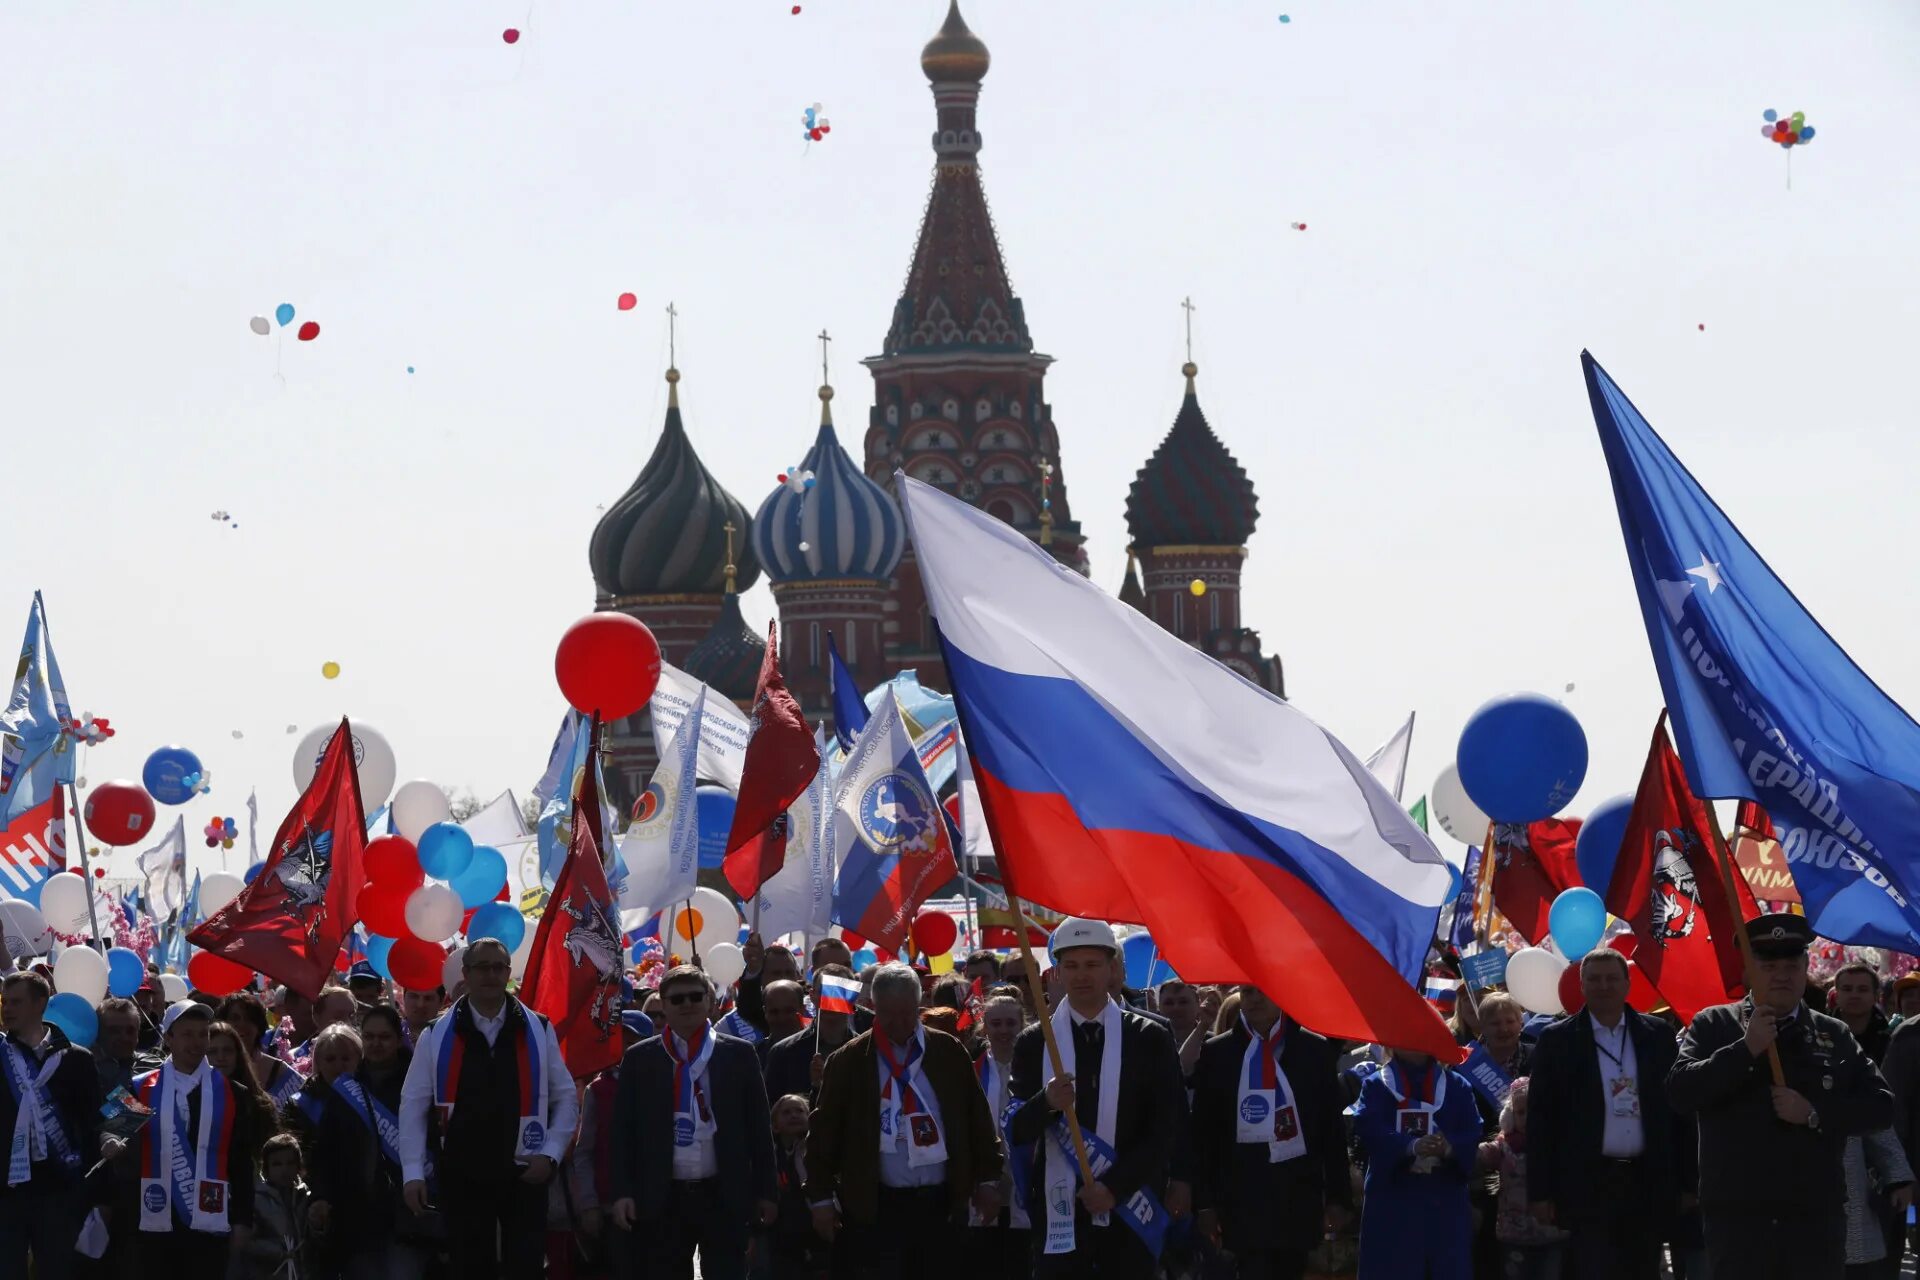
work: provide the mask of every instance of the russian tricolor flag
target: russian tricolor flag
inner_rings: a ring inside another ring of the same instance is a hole
[[[831,974],[820,974],[818,980],[820,985],[819,1012],[836,1012],[852,1015],[862,986],[857,980],[841,977]]]
[[[1148,926],[1174,970],[1196,982],[1254,982],[1304,1026],[1331,1035],[1426,1051],[1451,1064],[1462,1052],[1417,985],[1451,875],[1429,838],[1352,752],[1294,707],[1245,680],[1109,596],[1005,523],[896,472],[928,600],[939,625],[960,720],[1009,890],[1055,909]]]

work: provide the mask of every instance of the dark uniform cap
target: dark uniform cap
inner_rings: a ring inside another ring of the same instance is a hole
[[[1806,917],[1788,912],[1779,912],[1758,916],[1747,923],[1748,933],[1754,954],[1760,959],[1788,959],[1805,953],[1812,943],[1814,935]]]

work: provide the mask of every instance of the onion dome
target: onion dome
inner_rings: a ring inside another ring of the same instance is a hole
[[[684,671],[735,703],[745,703],[754,697],[767,648],[766,637],[744,622],[730,566],[726,592],[719,615],[708,632],[688,654],[683,664]]]
[[[818,437],[798,469],[801,474],[811,473],[811,484],[781,484],[763,502],[753,521],[750,545],[773,583],[847,579],[883,581],[890,579],[905,549],[905,524],[890,494],[864,475],[837,441],[830,414],[831,386],[819,388],[822,410]]]
[[[983,41],[969,29],[960,13],[957,0],[951,0],[949,12],[942,28],[924,47],[921,56],[921,65],[928,80],[935,83],[965,81],[977,82],[983,79],[990,65],[990,55]]]
[[[1132,483],[1126,505],[1126,516],[1132,544],[1137,547],[1190,546],[1245,546],[1257,522],[1257,501],[1251,479],[1211,429],[1198,404],[1195,388],[1196,366],[1190,362],[1183,366],[1187,391],[1172,428]]]
[[[748,530],[748,511],[704,467],[685,432],[677,397],[678,369],[668,368],[669,400],[663,430],[653,453],[632,485],[605,513],[593,533],[589,549],[590,566],[599,592],[610,598],[677,594],[718,595],[727,588],[729,524],[737,535]],[[760,569],[750,546],[743,543],[736,576],[741,587],[756,581]]]

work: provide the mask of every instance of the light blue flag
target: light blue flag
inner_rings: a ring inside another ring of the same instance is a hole
[[[877,714],[887,693],[891,691],[909,722],[921,732],[925,732],[944,722],[956,719],[953,696],[928,689],[920,684],[915,670],[909,669],[900,672],[865,695],[864,701],[869,713]]]
[[[74,718],[51,645],[41,593],[35,592],[8,704],[0,713],[0,827],[4,827],[17,815],[47,800],[57,786],[75,782],[75,742],[65,731]]]
[[[576,781],[584,765],[590,745],[587,719],[571,710],[565,716],[552,746],[546,771],[533,788],[533,795],[542,804],[536,829],[542,881],[551,889],[568,853],[567,843],[557,832],[570,812]]]
[[[163,945],[162,969],[166,971],[185,975],[190,954],[188,935],[200,922],[200,899],[201,881],[200,874],[196,871],[191,886]]]
[[[1632,574],[1681,759],[1691,787],[1699,797],[1753,799],[1769,812],[1814,931],[1840,943],[1920,950],[1920,726],[1860,669],[1785,586],[1592,357],[1582,353],[1587,386],[1611,476]],[[1791,539],[1796,510],[1767,503],[1776,538]]]

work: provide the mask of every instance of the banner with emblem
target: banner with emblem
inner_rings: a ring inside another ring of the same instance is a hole
[[[679,726],[660,748],[660,762],[647,786],[636,801],[633,820],[619,844],[620,859],[626,872],[618,900],[623,910],[650,914],[691,895],[698,878],[698,832],[696,818],[696,779],[709,691],[700,685],[693,704]]]
[[[895,697],[890,689],[850,755],[835,792],[833,844],[840,870],[835,896],[834,920],[890,950],[901,950],[917,907],[958,873],[947,822],[937,803]]]

